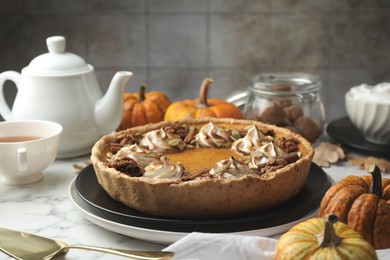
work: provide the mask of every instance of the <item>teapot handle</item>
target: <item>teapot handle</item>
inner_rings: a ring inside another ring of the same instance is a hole
[[[18,91],[20,89],[19,88],[21,80],[21,74],[15,71],[6,71],[0,74],[0,113],[2,117],[6,120],[12,119],[11,118],[11,110],[7,103],[5,99],[4,92],[4,85],[7,80],[13,81],[15,84]]]

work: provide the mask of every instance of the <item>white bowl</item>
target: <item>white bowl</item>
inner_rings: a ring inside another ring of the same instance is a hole
[[[345,94],[346,110],[350,120],[362,133],[367,141],[375,144],[384,145],[390,144],[390,83],[382,83],[374,86],[370,86],[365,84],[353,87]]]

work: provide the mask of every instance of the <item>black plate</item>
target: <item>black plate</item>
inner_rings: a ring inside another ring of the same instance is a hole
[[[289,223],[300,219],[317,210],[324,194],[332,184],[332,180],[321,168],[314,164],[312,164],[308,178],[302,190],[295,196],[283,204],[268,210],[264,210],[260,212],[244,216],[203,220],[193,219],[180,219],[162,218],[142,213],[131,208],[111,198],[99,184],[96,177],[95,171],[91,165],[82,170],[79,174],[76,179],[75,189],[82,200],[86,202],[83,206],[87,207],[92,213],[103,217],[108,220],[127,225],[157,230],[179,232],[234,232],[274,227]]]
[[[366,140],[363,135],[352,123],[348,117],[335,120],[328,124],[326,130],[329,136],[335,140],[343,145],[356,149],[360,151],[378,154],[386,156],[390,156],[390,145],[379,145],[371,143]]]

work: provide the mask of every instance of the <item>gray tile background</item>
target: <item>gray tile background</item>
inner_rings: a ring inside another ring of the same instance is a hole
[[[323,83],[322,95],[325,104],[328,121],[345,115],[344,94],[352,86],[363,83],[374,84],[390,80],[390,0],[368,0],[364,1],[340,0],[126,0],[0,0],[0,72],[7,70],[19,71],[38,55],[46,52],[45,39],[52,35],[64,35],[67,39],[67,50],[83,57],[86,61],[94,66],[102,89],[106,89],[114,73],[119,70],[129,70],[135,73],[126,90],[136,92],[140,83],[146,83],[151,89],[164,91],[172,101],[197,97],[199,85],[205,76],[211,76],[215,82],[210,91],[210,97],[224,98],[233,91],[245,89],[248,81],[252,75],[265,72],[293,71],[317,74]],[[5,93],[11,104],[16,92],[15,87],[7,81]]]

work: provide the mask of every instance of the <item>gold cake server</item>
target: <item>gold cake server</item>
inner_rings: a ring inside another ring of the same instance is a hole
[[[65,253],[71,248],[89,250],[112,254],[131,258],[141,260],[165,260],[169,259],[173,256],[174,252],[152,251],[147,251],[127,250],[92,246],[86,245],[68,245],[63,242],[27,233],[3,228],[0,228],[0,250],[12,257],[22,260],[34,260],[39,259],[48,260]]]

